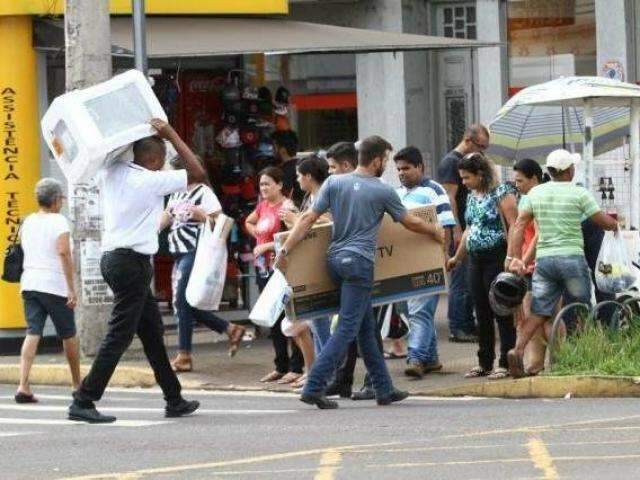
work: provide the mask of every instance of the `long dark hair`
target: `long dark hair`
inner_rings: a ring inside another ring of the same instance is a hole
[[[328,176],[328,165],[327,161],[315,154],[312,154],[300,160],[297,166],[298,172],[303,175],[310,175],[313,179],[316,182],[321,186]]]
[[[495,167],[492,161],[479,151],[465,155],[458,163],[458,169],[466,171],[472,174],[481,176],[481,188],[484,192],[488,192],[494,189],[498,185],[496,174]]]

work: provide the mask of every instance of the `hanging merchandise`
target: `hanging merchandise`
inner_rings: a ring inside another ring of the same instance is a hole
[[[259,92],[257,88],[256,87],[248,86],[243,91],[242,98],[245,100],[258,100],[259,96]]]
[[[240,128],[240,139],[243,144],[248,147],[254,147],[258,142],[259,138],[259,134],[258,129],[254,126],[250,125],[246,125]]]
[[[240,140],[239,130],[237,127],[225,126],[219,133],[216,138],[216,140],[221,147],[225,149],[231,149],[239,147],[243,144]]]
[[[281,86],[277,89],[274,100],[275,114],[285,116],[288,114],[290,92],[286,88]]]

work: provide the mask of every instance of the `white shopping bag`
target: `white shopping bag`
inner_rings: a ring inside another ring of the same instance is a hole
[[[228,255],[226,241],[223,231],[228,217],[220,213],[217,218],[213,232],[208,219],[201,229],[194,264],[186,289],[186,299],[191,306],[200,310],[218,310],[224,288],[226,277]]]
[[[283,274],[276,268],[274,272],[260,295],[248,318],[256,325],[266,327],[271,327],[276,323],[291,295],[291,290]]]
[[[616,232],[606,231],[598,257],[595,272],[595,278],[598,289],[604,292],[613,294],[622,292],[632,286],[636,279],[635,272],[629,258],[626,244],[620,232]]]

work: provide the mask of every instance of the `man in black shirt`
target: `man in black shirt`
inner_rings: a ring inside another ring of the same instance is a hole
[[[299,146],[298,138],[296,134],[293,130],[276,131],[272,137],[276,152],[276,156],[279,161],[279,166],[283,172],[283,194],[292,200],[297,207],[300,207],[305,195],[301,189],[297,181],[297,172],[296,170],[298,158],[296,156]]]
[[[466,225],[464,218],[468,191],[462,183],[458,168],[458,163],[466,154],[485,151],[489,145],[489,133],[486,127],[479,124],[475,124],[468,127],[461,142],[443,158],[438,167],[437,174],[437,180],[445,189],[449,197],[452,209],[458,225],[453,228],[452,242],[448,247],[448,255],[454,255]],[[450,280],[448,312],[450,335],[450,341],[459,342],[475,342],[476,338],[472,304],[467,279],[467,264],[463,263],[458,269],[452,271]]]

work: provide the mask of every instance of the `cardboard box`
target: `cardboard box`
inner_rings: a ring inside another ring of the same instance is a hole
[[[385,215],[379,232],[376,253],[373,295],[373,305],[379,305],[402,301],[412,297],[428,294],[439,294],[447,291],[444,249],[442,245],[429,237],[411,232]],[[303,320],[337,313],[339,308],[339,294],[329,276],[326,263],[327,253],[331,238],[332,224],[324,224],[312,228],[308,235],[289,253],[287,270],[285,276],[293,291],[293,298],[287,308],[287,315],[290,319]],[[435,206],[412,208],[411,212],[431,223],[437,223]],[[276,245],[282,245],[288,235],[288,231],[276,235]]]

